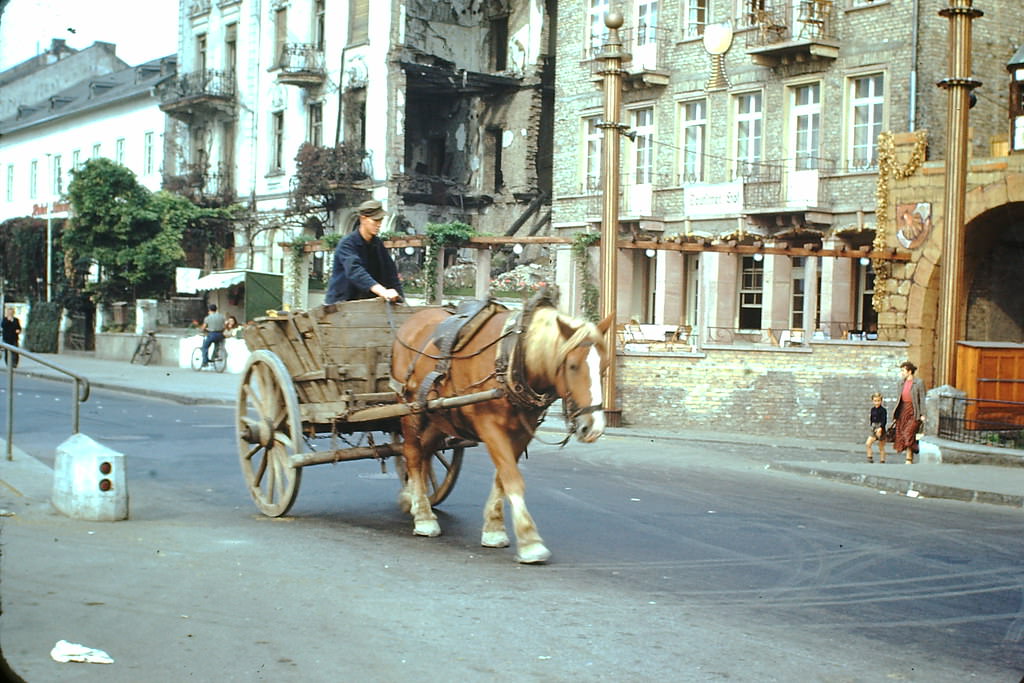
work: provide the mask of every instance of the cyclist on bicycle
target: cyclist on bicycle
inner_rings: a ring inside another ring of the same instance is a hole
[[[210,304],[208,308],[209,314],[205,317],[202,325],[202,329],[206,334],[201,348],[203,361],[201,367],[206,368],[212,360],[209,355],[209,346],[214,345],[218,348],[222,347],[225,339],[224,332],[226,321],[225,316],[221,313],[219,313],[216,304]]]

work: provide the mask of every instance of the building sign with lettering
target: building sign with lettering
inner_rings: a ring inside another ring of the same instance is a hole
[[[691,185],[684,188],[684,200],[686,216],[690,218],[711,217],[742,213],[743,197],[743,181],[737,180],[728,183],[706,184]]]

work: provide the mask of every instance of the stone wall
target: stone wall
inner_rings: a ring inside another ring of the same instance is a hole
[[[863,442],[867,435],[871,393],[881,391],[891,416],[894,406],[899,363],[906,360],[907,344],[895,342],[852,342],[827,341],[810,343],[807,347],[753,349],[724,347],[706,348],[699,354],[657,353],[619,353],[617,381],[623,425],[668,429],[678,428],[744,432],[792,437],[820,437],[835,441]]]

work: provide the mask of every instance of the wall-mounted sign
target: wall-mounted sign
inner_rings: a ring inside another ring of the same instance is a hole
[[[743,187],[742,181],[737,180],[727,183],[691,185],[684,188],[684,197],[685,213],[688,218],[701,217],[712,217],[742,213]]]

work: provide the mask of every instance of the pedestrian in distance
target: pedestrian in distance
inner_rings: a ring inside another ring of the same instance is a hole
[[[333,269],[325,298],[326,304],[358,299],[371,299],[377,296],[392,302],[402,300],[403,293],[396,266],[390,254],[378,236],[386,213],[378,200],[367,200],[358,207],[359,224],[357,228],[339,242],[334,252]]]
[[[2,330],[2,339],[4,343],[14,346],[18,346],[20,335],[22,331],[20,320],[14,316],[14,307],[6,307],[4,316],[0,325],[0,330]],[[7,365],[11,367],[17,367],[19,360],[19,354],[8,350],[4,348],[4,360]]]
[[[912,362],[906,361],[900,364],[900,380],[897,392],[898,399],[893,415],[893,421],[895,425],[894,446],[895,452],[904,451],[907,464],[914,464],[914,454],[918,452],[917,435],[925,419],[924,410],[925,389],[923,381],[915,376],[917,368]]]
[[[871,432],[865,443],[868,463],[873,463],[873,454],[872,447],[877,441],[879,454],[879,462],[883,465],[886,461],[885,445],[886,441],[885,432],[887,421],[887,411],[883,404],[882,393],[876,392],[871,395],[872,402],[869,417]]]
[[[226,320],[223,314],[218,312],[218,308],[216,304],[210,304],[208,308],[209,314],[205,317],[202,325],[202,329],[205,334],[204,340],[202,346],[202,368],[206,368],[212,360],[209,355],[209,347],[214,344],[222,346],[224,342],[224,332],[226,324]]]

